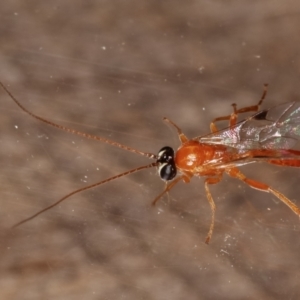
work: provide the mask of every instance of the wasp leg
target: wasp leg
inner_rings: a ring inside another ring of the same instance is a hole
[[[210,205],[211,211],[212,214],[210,227],[205,241],[206,244],[209,244],[213,232],[215,219],[215,214],[216,206],[213,199],[208,186],[209,185],[218,183],[221,179],[221,176],[217,177],[215,177],[207,178],[205,181],[205,186],[206,194],[208,201]]]
[[[188,183],[189,182],[192,175],[186,174],[184,174],[176,178],[172,181],[168,183],[163,191],[153,200],[152,205],[154,206],[157,202],[163,195],[167,193],[181,180],[182,180],[186,183]]]
[[[243,174],[236,168],[231,168],[227,170],[226,169],[226,173],[231,176],[235,178],[239,179],[243,181],[251,187],[258,190],[271,193],[275,196],[290,208],[294,213],[300,217],[300,208],[285,196],[283,194],[276,190],[266,184],[248,178]]]
[[[168,123],[172,125],[176,130],[178,134],[179,138],[179,139],[181,142],[181,144],[187,143],[188,139],[185,135],[186,134],[183,134],[181,129],[172,121],[169,119],[165,117],[164,116],[163,120]]]
[[[259,101],[256,105],[246,107],[238,109],[236,103],[232,104],[233,108],[233,112],[230,115],[226,116],[220,117],[213,119],[210,125],[210,129],[212,133],[219,131],[215,123],[219,121],[229,120],[229,126],[231,127],[235,126],[237,122],[237,118],[239,114],[250,112],[257,112],[260,106],[266,97],[267,93],[268,84],[265,84],[264,87],[263,93]]]

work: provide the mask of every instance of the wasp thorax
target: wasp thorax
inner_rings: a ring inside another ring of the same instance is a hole
[[[158,153],[158,157],[157,161],[158,165],[158,171],[159,175],[163,180],[168,181],[172,180],[176,175],[177,172],[174,159],[174,150],[170,147],[166,146],[161,149]]]

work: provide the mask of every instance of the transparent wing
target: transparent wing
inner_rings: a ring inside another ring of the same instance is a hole
[[[261,111],[235,125],[233,128],[229,128],[204,136],[194,138],[198,140],[202,143],[223,145],[241,150],[262,149],[291,149],[300,150],[300,102],[296,102],[285,103],[266,110]]]

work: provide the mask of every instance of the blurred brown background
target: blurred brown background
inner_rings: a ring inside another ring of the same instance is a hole
[[[288,208],[271,195],[253,190],[226,176],[220,184],[211,188],[217,207],[215,230],[210,246],[204,244],[210,221],[210,209],[204,193],[203,178],[194,178],[190,185],[180,184],[170,192],[170,204],[166,196],[154,209],[149,204],[164,187],[155,170],[147,170],[75,196],[55,208],[13,231],[9,231],[10,226],[79,187],[95,182],[139,165],[148,163],[147,159],[97,142],[83,139],[49,127],[34,120],[20,110],[1,89],[0,96],[0,136],[1,198],[0,223],[1,228],[0,299],[269,299],[300,299],[299,275],[300,259],[299,220]],[[189,137],[208,133],[210,119],[231,112],[231,103],[236,102],[239,107],[255,104],[260,98],[264,82],[271,84],[264,107],[299,99],[300,43],[300,3],[296,1],[147,1],[140,0],[114,1],[26,1],[14,0],[0,3],[0,78],[26,107],[43,117],[76,129],[110,138],[138,149],[155,153],[165,145],[178,147],[177,135],[160,120],[166,115],[178,124]],[[260,164],[242,168],[246,174],[273,186],[300,205],[299,171]]]

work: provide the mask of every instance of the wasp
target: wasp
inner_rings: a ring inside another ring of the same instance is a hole
[[[19,108],[32,117],[55,128],[89,139],[93,139],[145,157],[154,161],[152,163],[129,170],[93,184],[83,187],[71,192],[49,206],[22,220],[12,227],[15,228],[27,222],[76,194],[101,185],[127,175],[149,168],[156,167],[160,177],[166,184],[165,189],[151,202],[154,206],[160,198],[167,193],[179,182],[189,183],[193,176],[204,177],[204,185],[207,197],[211,210],[211,222],[205,242],[209,243],[213,234],[216,206],[210,191],[209,186],[221,181],[224,173],[243,182],[252,188],[265,192],[271,193],[291,209],[294,213],[300,217],[300,210],[298,206],[277,190],[264,183],[248,178],[240,171],[239,167],[249,164],[263,162],[279,166],[294,167],[300,167],[300,151],[295,148],[300,138],[300,102],[292,102],[281,104],[269,109],[258,111],[267,94],[267,84],[265,84],[263,93],[258,104],[238,109],[236,104],[232,104],[233,110],[231,114],[213,119],[210,125],[210,134],[189,139],[175,123],[166,117],[162,119],[173,126],[179,137],[180,145],[176,152],[169,145],[162,148],[155,154],[141,151],[102,137],[89,134],[60,125],[36,115],[24,107],[12,94],[1,81],[0,83],[3,89],[16,104]],[[216,123],[220,121],[229,121],[229,127],[219,130]],[[237,121],[240,114],[253,112],[253,115],[239,122]]]

